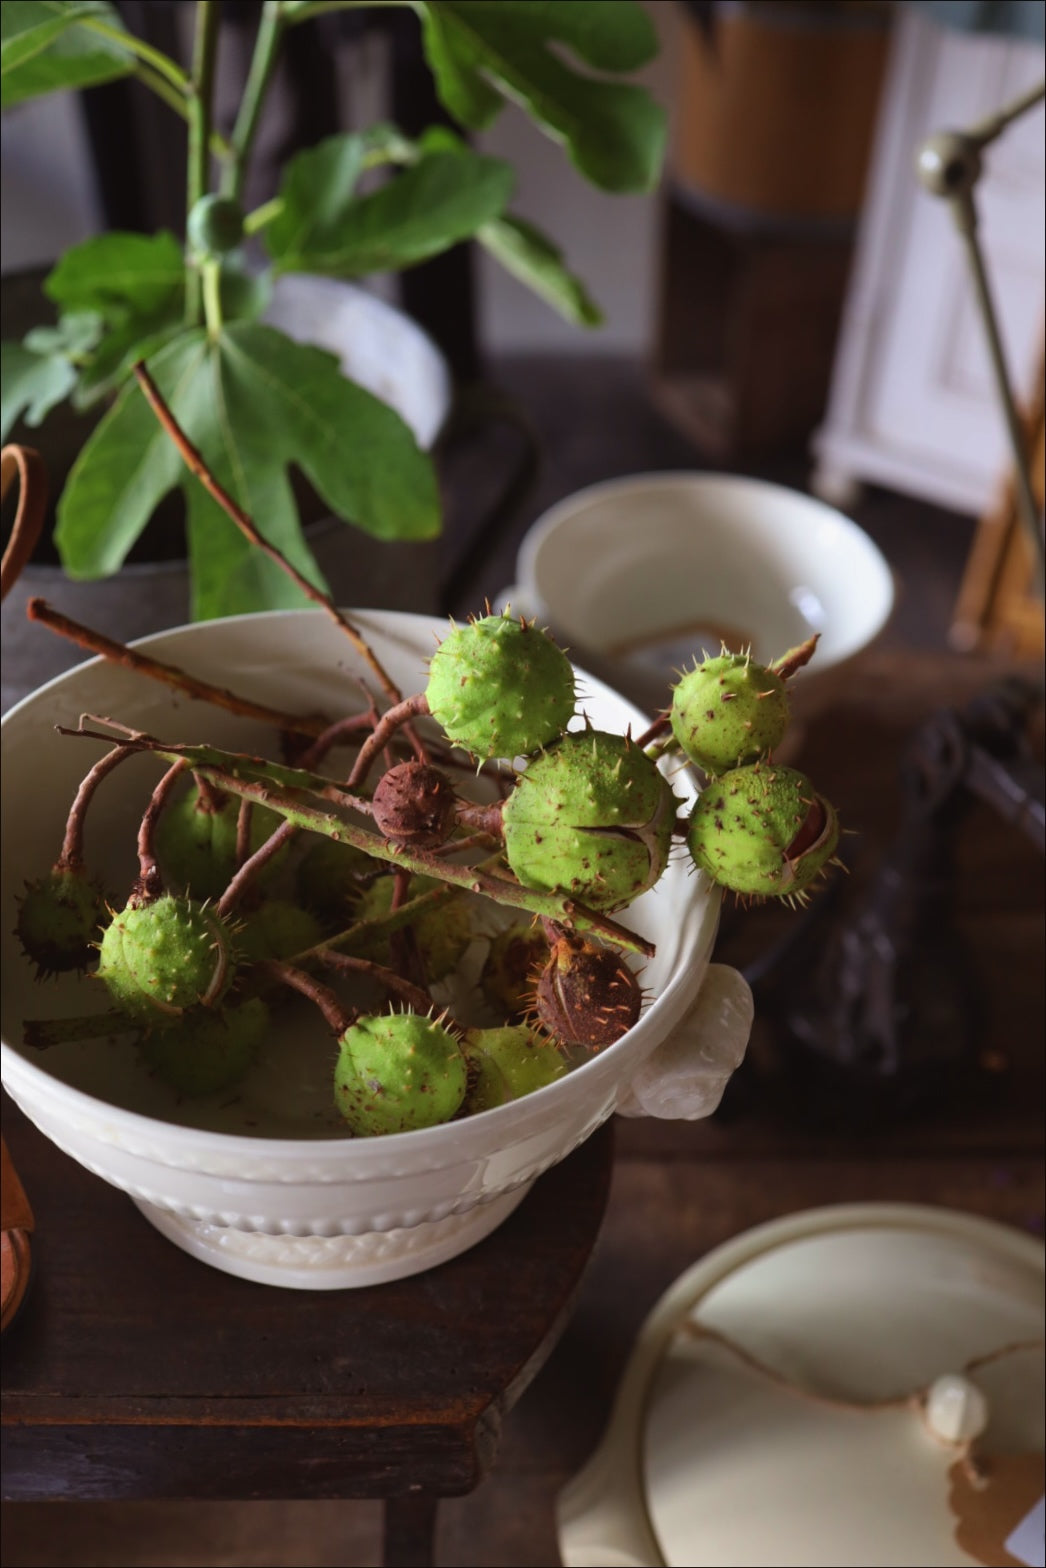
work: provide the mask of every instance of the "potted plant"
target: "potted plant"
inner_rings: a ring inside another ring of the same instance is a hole
[[[300,589],[256,550],[184,470],[158,430],[130,370],[145,359],[178,420],[215,474],[274,544],[315,584],[323,580],[302,529],[288,469],[297,464],[333,515],[382,540],[424,540],[439,533],[440,507],[433,462],[395,411],[347,377],[331,354],[300,342],[263,320],[275,279],[301,274],[350,280],[409,267],[473,238],[569,318],[588,326],[599,322],[598,309],[550,240],[510,212],[513,171],[443,126],[410,139],[388,124],[333,136],[287,160],[275,198],[246,213],[240,199],[275,62],[286,33],[339,5],[266,0],[235,124],[227,139],[214,131],[212,97],[222,7],[214,0],[198,2],[189,70],[128,31],[106,0],[51,0],[1,8],[3,107],[41,94],[135,75],[185,120],[188,145],[185,235],[107,232],[75,246],[60,257],[43,286],[58,322],[3,346],[3,435],[19,417],[36,426],[59,404],[107,408],[78,455],[58,503],[55,540],[65,571],[76,579],[116,574],[163,498],[184,488],[193,618],[304,604]],[[439,99],[464,133],[484,128],[511,97],[560,143],[583,176],[608,191],[646,190],[658,177],[664,142],[664,114],[639,85],[625,79],[656,52],[656,36],[644,9],[628,0],[590,4],[419,0],[413,6]],[[390,176],[374,188],[373,169]]]

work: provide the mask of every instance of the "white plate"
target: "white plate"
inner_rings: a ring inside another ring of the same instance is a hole
[[[815,1210],[759,1227],[714,1252],[678,1280],[647,1319],[621,1386],[612,1421],[600,1449],[559,1498],[561,1553],[569,1568],[600,1565],[719,1565],[950,1568],[976,1561],[956,1544],[947,1475],[960,1453],[932,1431],[916,1396],[936,1380],[1004,1347],[1032,1343],[966,1375],[987,1398],[990,1421],[980,1441],[988,1453],[1042,1452],[1043,1440],[1042,1359],[1044,1249],[1030,1237],[967,1215],[910,1205],[856,1205]]]

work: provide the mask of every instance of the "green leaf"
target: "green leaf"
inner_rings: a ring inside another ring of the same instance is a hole
[[[0,406],[0,441],[5,441],[18,419],[24,412],[26,425],[37,427],[51,409],[69,395],[77,380],[77,372],[64,355],[45,357],[28,349],[22,343],[4,342],[0,346],[0,381],[2,385],[2,402]]]
[[[31,329],[23,340],[24,347],[38,355],[62,355],[75,361],[94,350],[104,330],[103,318],[94,310],[62,314],[56,326],[41,326]]]
[[[215,476],[254,519],[260,530],[316,583],[321,580],[301,533],[287,474],[291,464],[300,467],[332,512],[381,539],[431,538],[439,531],[439,502],[433,467],[397,413],[341,375],[336,358],[318,349],[293,342],[266,325],[240,321],[213,338],[199,328],[181,332],[149,365],[179,425],[201,452]],[[73,577],[100,577],[117,571],[164,494],[181,484],[187,495],[195,614],[202,618],[268,606],[306,603],[300,591],[243,538],[236,526],[206,495],[154,418],[136,382],[126,388],[81,452],[60,502],[57,538],[65,567]]]
[[[603,324],[604,315],[581,280],[567,269],[561,252],[550,239],[529,223],[517,217],[506,215],[479,229],[477,237],[482,244],[504,267],[566,318],[578,325],[593,327]]]
[[[271,255],[277,257],[307,253],[316,246],[316,236],[326,234],[340,223],[351,204],[356,184],[363,167],[365,144],[360,134],[348,133],[327,138],[291,159],[284,170],[278,194],[282,207],[266,228],[265,241]]]
[[[428,0],[421,8],[425,51],[442,100],[454,116],[473,129],[488,124],[499,105],[490,101],[492,92],[518,100],[541,127],[566,144],[569,155],[581,173],[599,187],[614,191],[641,191],[653,188],[660,171],[668,126],[664,112],[641,87],[577,72],[563,58],[562,45],[594,68],[617,72],[633,69],[656,53],[656,38],[647,15],[631,0],[464,0]]]
[[[381,271],[402,269],[442,252],[500,214],[510,196],[514,177],[507,163],[467,152],[426,155],[371,194],[345,203],[339,212],[333,204],[324,206],[330,221],[312,223],[306,244],[281,244],[283,234],[301,230],[303,214],[291,208],[289,193],[282,213],[267,231],[266,240],[279,271],[301,271],[354,278]]]
[[[431,1],[420,8],[424,54],[433,76],[438,95],[452,116],[463,125],[475,130],[486,128],[503,108],[503,95],[485,80],[481,70],[482,56],[459,37],[452,18],[443,16],[444,7]]]
[[[113,231],[87,239],[66,252],[44,281],[44,292],[65,310],[97,310],[108,319],[121,319],[125,309],[146,314],[155,311],[184,289],[185,263],[181,245],[174,235],[164,230],[152,235]]]
[[[80,23],[93,17],[120,31],[125,31],[116,9],[102,0],[74,0],[74,4],[56,0],[4,0],[0,8],[0,106],[6,109],[24,100],[59,89],[84,88],[128,74],[135,67],[132,52]]]

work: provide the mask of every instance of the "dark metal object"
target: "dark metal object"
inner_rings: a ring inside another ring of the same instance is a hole
[[[972,799],[979,798],[1044,851],[1043,766],[1033,758],[1026,736],[1029,718],[1043,696],[1032,684],[1013,678],[993,686],[962,711],[941,710],[917,730],[900,762],[902,813],[898,833],[858,904],[827,927],[826,915],[838,901],[839,887],[780,948],[760,961],[749,983],[764,985],[797,1102],[813,1114],[841,1114],[847,1119],[877,1119],[884,1112],[905,1112],[946,1097],[983,1065],[977,1051],[982,1009],[972,961],[954,921],[957,834]],[[787,978],[779,978],[788,953]]]

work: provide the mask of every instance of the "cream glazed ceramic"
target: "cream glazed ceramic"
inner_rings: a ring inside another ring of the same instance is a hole
[[[420,1272],[478,1242],[508,1215],[540,1173],[563,1158],[616,1110],[692,1117],[710,1114],[743,1054],[751,1021],[751,994],[736,971],[709,962],[718,920],[719,893],[681,857],[626,916],[657,945],[642,980],[651,999],[637,1025],[621,1040],[556,1083],[519,1101],[443,1127],[371,1139],[332,1135],[329,1114],[329,1037],[307,1003],[280,1013],[279,1031],[237,1096],[185,1102],[147,1073],[128,1040],[75,1043],[32,1055],[20,1046],[24,1018],[81,1014],[102,1006],[89,978],[71,976],[38,986],[13,934],[16,896],[54,859],[75,787],[100,750],[96,743],[57,735],[55,725],[75,725],[81,713],[107,714],[164,738],[211,742],[250,752],[264,746],[260,726],[182,697],[151,681],[94,659],[43,687],[7,715],[2,724],[4,860],[2,874],[3,1084],[32,1121],[66,1153],[132,1197],[151,1221],[177,1244],[215,1266],[249,1279],[309,1289],[364,1285]],[[349,642],[321,611],[288,610],[178,628],[135,645],[186,670],[283,709],[344,712],[363,703],[349,675],[360,666]],[[88,817],[87,856],[117,890],[129,887],[135,871],[135,826],[158,771],[145,757],[133,758],[104,781]],[[404,693],[423,688],[425,664],[446,624],[413,614],[349,612]],[[642,726],[642,716],[608,688],[579,672],[580,708],[597,727]],[[677,795],[693,793],[685,775],[673,773]],[[295,1115],[287,1114],[287,1082],[295,1087]],[[665,1051],[669,1078],[663,1082],[656,1063]]]
[[[885,558],[865,532],[835,508],[788,487],[739,475],[672,472],[625,476],[596,484],[560,500],[528,529],[517,558],[517,584],[501,592],[498,600],[552,625],[584,660],[587,651],[600,656],[596,667],[638,695],[674,679],[674,673],[705,651],[718,653],[722,636],[733,649],[750,645],[756,658],[768,662],[816,632],[821,635],[815,659],[794,678],[793,709],[802,720],[826,706],[839,691],[847,664],[883,630],[893,608],[895,586]]]
[[[988,1457],[1043,1453],[1044,1253],[1039,1239],[981,1218],[941,1208],[899,1203],[834,1205],[782,1217],[739,1235],[694,1264],[671,1285],[642,1326],[599,1448],[558,1497],[560,1555],[567,1568],[719,1568],[720,1564],[812,1568],[961,1568],[982,1561],[1042,1561],[1041,1556],[973,1557],[960,1543],[950,1497],[966,1441],[977,1439]],[[1019,1516],[1000,1522],[1003,1535],[1026,1524]]]

